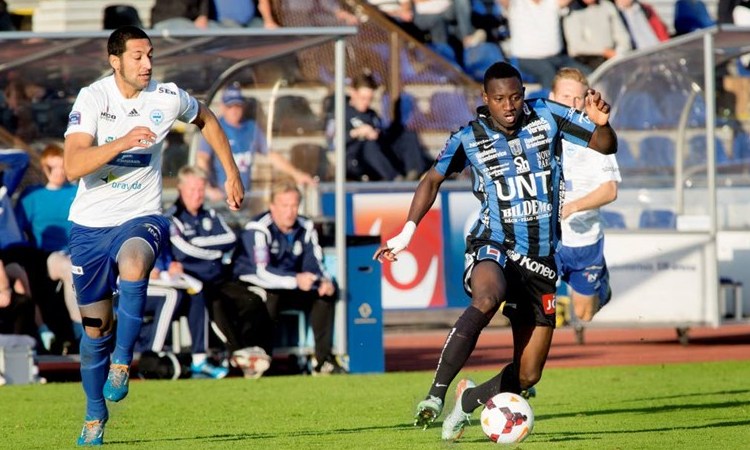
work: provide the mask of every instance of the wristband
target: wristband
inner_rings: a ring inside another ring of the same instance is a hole
[[[411,240],[416,229],[416,224],[412,221],[408,221],[404,226],[401,232],[396,236],[387,241],[386,244],[387,246],[394,255],[400,252],[406,248]]]

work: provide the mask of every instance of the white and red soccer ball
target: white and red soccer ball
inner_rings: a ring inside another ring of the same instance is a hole
[[[486,402],[481,414],[481,425],[484,432],[492,441],[501,444],[509,444],[521,442],[532,432],[534,424],[534,413],[528,402],[521,395],[505,392],[496,395]]]

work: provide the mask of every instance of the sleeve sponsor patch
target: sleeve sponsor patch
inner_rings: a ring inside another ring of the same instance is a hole
[[[80,125],[81,123],[81,113],[78,111],[72,111],[69,115],[68,125]]]

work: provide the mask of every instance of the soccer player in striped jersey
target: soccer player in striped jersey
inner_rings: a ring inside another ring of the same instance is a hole
[[[108,60],[114,72],[81,90],[69,115],[64,150],[64,167],[69,180],[80,179],[69,217],[73,224],[70,235],[70,247],[74,285],[85,331],[80,344],[82,384],[87,398],[85,423],[78,441],[78,445],[103,445],[104,427],[109,417],[105,399],[115,402],[122,400],[128,393],[129,370],[142,321],[149,274],[169,235],[167,219],[161,215],[162,193],[161,160],[163,143],[176,120],[197,125],[216,151],[228,176],[225,186],[229,208],[238,210],[245,193],[227,140],[213,112],[174,84],[157,82],[151,79],[153,48],[148,35],[138,27],[126,26],[112,31],[107,44]],[[119,292],[116,324],[113,309],[114,291]]]
[[[616,152],[616,135],[608,122],[610,107],[597,91],[589,90],[584,113],[546,99],[524,100],[525,89],[518,71],[508,63],[498,62],[486,70],[483,85],[484,106],[478,107],[476,119],[452,135],[433,166],[417,187],[403,230],[380,247],[374,255],[376,259],[394,261],[398,253],[407,247],[419,222],[435,201],[440,186],[449,175],[470,168],[474,192],[481,204],[480,212],[467,238],[464,288],[472,298],[471,304],[459,318],[447,336],[428,395],[417,406],[415,425],[427,427],[440,415],[448,388],[474,349],[480,333],[505,301],[503,313],[511,320],[514,344],[514,358],[496,376],[478,387],[466,379],[457,384],[456,406],[443,422],[443,440],[454,440],[460,437],[472,411],[499,392],[519,392],[530,388],[539,381],[550,347],[555,324],[555,296],[557,276],[554,253],[559,238],[562,181],[560,156],[557,143],[562,139],[607,154]]]

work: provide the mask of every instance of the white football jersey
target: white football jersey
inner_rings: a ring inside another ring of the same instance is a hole
[[[131,99],[123,98],[112,75],[95,82],[81,90],[70,113],[65,136],[75,133],[85,133],[94,137],[94,145],[102,145],[124,136],[136,126],[147,126],[156,136],[156,143],[146,148],[136,147],[121,153],[102,167],[80,179],[76,196],[70,210],[69,219],[74,223],[90,227],[107,227],[116,226],[136,217],[161,213],[162,194],[161,158],[163,142],[175,121],[179,120],[190,123],[198,116],[199,102],[172,83],[160,83],[153,80],[137,97]]]
[[[565,202],[571,201],[583,197],[605,182],[611,181],[620,182],[621,178],[615,155],[604,155],[592,149],[573,144],[563,140],[563,154],[562,163],[565,182]],[[580,247],[594,244],[602,238],[603,234],[599,209],[595,209],[573,213],[566,219],[562,221],[562,245],[570,247]]]

